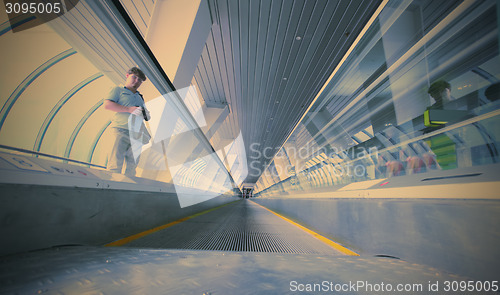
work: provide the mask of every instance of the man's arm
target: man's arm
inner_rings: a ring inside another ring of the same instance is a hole
[[[104,100],[103,107],[104,105],[104,109],[116,112],[123,112],[130,113],[137,116],[142,115],[142,109],[141,107],[129,106],[131,107],[124,106],[110,100]]]

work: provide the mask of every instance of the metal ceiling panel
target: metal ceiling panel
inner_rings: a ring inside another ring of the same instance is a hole
[[[210,9],[215,21],[196,71],[194,78],[204,100],[210,103],[228,103],[231,111],[217,138],[236,138],[241,131],[243,136],[250,170],[245,182],[254,184],[271,159],[257,156],[267,150],[268,157],[275,154],[303,114],[378,6],[381,1],[313,0],[209,0]],[[222,148],[214,144],[214,148]]]

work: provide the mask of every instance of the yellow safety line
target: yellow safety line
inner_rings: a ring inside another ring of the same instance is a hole
[[[277,216],[290,223],[307,232],[312,235],[316,238],[337,250],[345,254],[353,256],[360,256],[360,255],[350,250],[331,240],[305,227],[279,214],[253,201],[251,202],[263,208]]]
[[[200,212],[190,216],[182,218],[164,225],[159,226],[131,236],[112,242],[105,245],[107,247],[115,247],[122,246],[132,241],[153,233],[164,229],[180,223],[182,222],[196,217],[210,212],[216,210],[233,203],[240,201],[241,200],[237,200],[232,202]]]

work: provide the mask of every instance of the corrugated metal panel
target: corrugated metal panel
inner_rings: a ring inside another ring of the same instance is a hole
[[[268,1],[260,0],[246,1],[209,0],[210,8],[216,20],[199,63],[195,78],[205,101],[212,102],[227,102],[231,108],[231,113],[220,131],[224,138],[236,137],[241,130],[248,152],[252,143],[259,143],[258,149],[262,152],[266,147],[274,151],[281,146],[286,137],[302,115],[375,9],[381,1],[314,1],[296,0]],[[252,166],[262,170],[267,164],[264,158]],[[258,179],[258,175],[250,175],[245,182],[253,183]],[[251,153],[247,152],[247,156],[251,158]],[[256,160],[249,158],[249,163]]]

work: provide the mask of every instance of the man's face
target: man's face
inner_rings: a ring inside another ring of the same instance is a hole
[[[126,76],[125,87],[129,88],[130,89],[137,90],[140,86],[142,83],[144,81],[134,74],[127,74]]]
[[[451,90],[448,88],[446,88],[443,94],[443,103],[452,102],[450,101],[454,100],[451,95]]]

